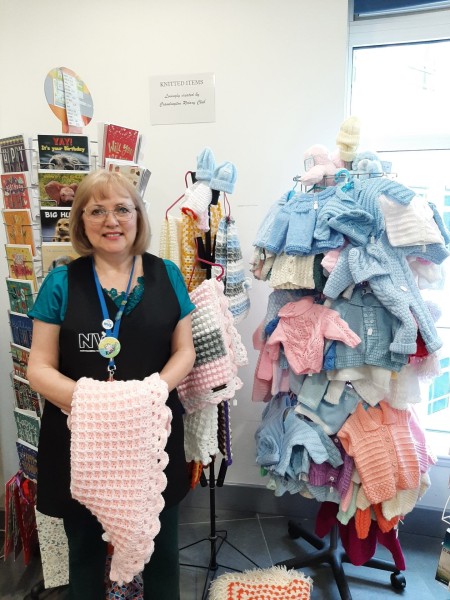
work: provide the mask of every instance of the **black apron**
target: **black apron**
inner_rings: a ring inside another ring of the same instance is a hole
[[[144,274],[144,294],[137,306],[128,314],[123,314],[119,336],[121,351],[115,359],[117,380],[143,379],[155,372],[160,372],[170,358],[172,334],[180,318],[180,308],[178,299],[168,276],[164,261],[146,252],[142,257]],[[68,302],[66,314],[60,330],[59,372],[75,380],[88,377],[103,381],[107,379],[107,360],[96,351],[103,317],[93,275],[91,257],[82,257],[68,264]],[[87,510],[72,498],[70,492],[70,432],[67,426],[67,418],[58,407],[47,401],[42,418],[38,452],[37,510],[54,517],[74,516]],[[171,433],[166,446],[169,462],[165,470],[168,483],[163,495],[166,508],[175,505],[184,497],[189,489],[189,477],[184,451],[183,410],[177,394],[174,389],[170,394],[166,404],[172,411]],[[105,294],[109,317],[113,320],[118,309],[112,300]]]

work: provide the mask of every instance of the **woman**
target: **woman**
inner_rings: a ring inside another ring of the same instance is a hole
[[[37,509],[42,513],[63,519],[69,546],[69,582],[71,600],[103,600],[105,596],[104,583],[106,544],[102,539],[102,530],[96,518],[70,495],[70,434],[65,413],[70,413],[72,398],[77,380],[84,376],[104,381],[108,374],[118,380],[142,380],[156,371],[167,384],[170,393],[167,403],[172,412],[171,432],[166,448],[170,461],[165,471],[168,483],[164,493],[165,507],[160,515],[161,529],[155,540],[154,552],[143,573],[144,599],[175,600],[179,599],[178,531],[178,505],[190,487],[184,452],[182,410],[175,388],[191,370],[195,359],[190,314],[193,308],[179,269],[169,261],[164,261],[146,252],[149,242],[150,228],[143,202],[133,186],[120,174],[99,170],[86,176],[77,191],[70,214],[70,234],[72,245],[81,258],[50,271],[41,286],[30,316],[34,319],[33,338],[28,369],[29,385],[47,399],[42,421],[39,445]],[[100,354],[98,343],[105,335],[119,340],[120,352],[111,358],[111,344],[106,344]],[[127,298],[122,317],[115,320],[119,305]]]

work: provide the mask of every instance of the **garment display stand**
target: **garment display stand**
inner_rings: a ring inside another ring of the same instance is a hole
[[[304,559],[294,558],[279,562],[276,566],[284,566],[288,569],[298,569],[306,567],[317,567],[327,563],[331,568],[340,594],[341,600],[352,600],[352,598],[343,567],[343,563],[352,563],[347,555],[339,546],[339,539],[338,526],[334,525],[330,532],[328,545],[319,537],[307,531],[297,522],[290,520],[288,523],[288,534],[293,539],[303,538],[318,551]],[[373,568],[392,572],[390,578],[392,587],[397,590],[403,590],[406,586],[406,581],[404,575],[391,563],[382,559],[372,558],[361,566]]]
[[[216,530],[216,488],[223,486],[228,466],[225,458],[223,457],[217,478],[215,478],[215,456],[209,466],[209,481],[207,480],[203,470],[200,480],[201,487],[207,487],[209,484],[210,516],[210,531],[208,536],[180,548],[180,552],[187,549],[204,542],[210,542],[210,556],[208,566],[180,562],[180,566],[193,567],[207,570],[205,581],[201,597],[201,600],[206,600],[209,592],[209,585],[214,579],[219,568],[237,572],[241,572],[241,570],[221,564],[217,562],[217,556],[224,543],[227,544],[236,552],[258,568],[261,567],[256,563],[227,539],[227,530]]]

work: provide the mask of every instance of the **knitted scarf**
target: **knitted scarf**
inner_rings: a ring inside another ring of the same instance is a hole
[[[224,268],[225,278],[224,294],[228,298],[229,304],[229,308],[233,316],[235,325],[243,320],[248,314],[250,307],[250,301],[248,293],[248,289],[250,285],[250,279],[245,277],[243,259],[235,221],[232,217],[223,217],[219,223],[216,239],[215,252],[215,262]],[[211,275],[215,276],[219,273],[218,268],[214,268]]]

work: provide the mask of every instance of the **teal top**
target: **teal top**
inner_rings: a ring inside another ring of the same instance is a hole
[[[37,297],[32,309],[28,314],[30,318],[35,318],[47,323],[61,325],[64,319],[67,307],[68,293],[68,282],[67,265],[62,265],[49,272],[42,283]],[[172,261],[163,259],[170,280],[180,304],[180,320],[194,310],[195,306],[191,301],[182,275],[178,267]],[[129,295],[124,314],[129,314],[139,302],[144,292],[144,277],[139,277],[138,282]],[[125,292],[118,293],[114,288],[110,290],[104,290],[112,299],[119,308]]]

